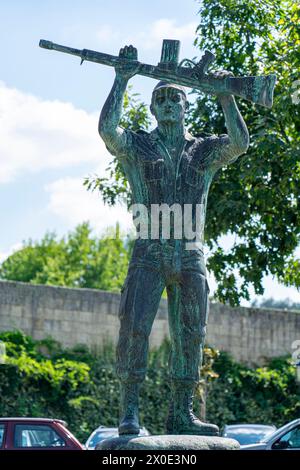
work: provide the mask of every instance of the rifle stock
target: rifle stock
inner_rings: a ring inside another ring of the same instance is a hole
[[[156,79],[178,84],[202,91],[214,94],[219,93],[228,93],[266,107],[271,108],[273,103],[273,93],[276,79],[276,75],[259,76],[233,77],[217,78],[204,73],[209,63],[213,60],[214,56],[206,50],[205,56],[193,67],[183,67],[174,62],[166,63],[161,63],[156,66],[135,61],[139,66],[138,74]],[[77,56],[81,58],[81,64],[85,61],[89,61],[109,66],[115,67],[119,62],[133,61],[131,60],[87,49],[80,50],[61,45],[45,40],[40,40],[39,46],[46,49],[53,50]]]

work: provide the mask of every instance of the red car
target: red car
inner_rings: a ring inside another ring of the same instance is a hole
[[[67,430],[65,422],[57,419],[35,418],[0,418],[0,450],[57,450],[61,451],[66,450],[85,450],[84,446]]]

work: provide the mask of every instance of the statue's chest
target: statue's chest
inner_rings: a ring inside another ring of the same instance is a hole
[[[141,171],[141,177],[144,188],[149,194],[152,202],[164,202],[168,203],[181,202],[190,202],[194,197],[197,198],[199,191],[203,193],[205,186],[205,169],[201,164],[201,156],[197,152],[197,146],[184,144],[172,147],[167,147],[159,142],[148,146],[140,153]]]

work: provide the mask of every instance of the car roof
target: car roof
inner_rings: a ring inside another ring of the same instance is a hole
[[[66,422],[60,419],[50,418],[41,418],[33,417],[35,418],[29,417],[0,417],[0,421],[15,421],[34,422],[57,422],[66,426]]]
[[[110,431],[114,431],[119,429],[116,427],[110,427],[100,426],[95,430],[100,431],[105,431],[103,432]]]
[[[118,427],[107,427],[100,425],[102,426],[100,426],[93,431],[95,432],[118,432]],[[146,431],[148,430],[144,427],[142,427],[139,429]]]
[[[225,426],[226,430],[231,429],[235,429],[243,427],[243,428],[260,429],[264,429],[268,428],[275,429],[277,428],[273,425],[269,425],[253,424],[237,424],[233,425],[227,425]]]

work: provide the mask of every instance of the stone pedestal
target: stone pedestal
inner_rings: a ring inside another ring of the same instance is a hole
[[[180,450],[239,450],[240,446],[238,442],[232,439],[225,438],[221,437],[211,436],[181,435],[162,435],[139,437],[135,435],[128,435],[107,439],[101,442],[96,446],[96,450],[155,450],[159,451]]]

